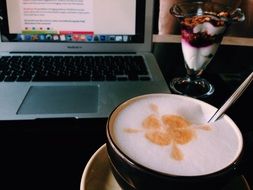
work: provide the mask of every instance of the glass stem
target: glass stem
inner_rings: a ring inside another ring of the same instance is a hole
[[[188,77],[190,81],[195,81],[198,77],[199,79],[199,75],[191,74],[187,74],[187,78]]]

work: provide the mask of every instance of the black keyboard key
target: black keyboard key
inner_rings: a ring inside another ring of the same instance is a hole
[[[142,76],[138,78],[142,81],[148,81],[152,79],[148,76]]]

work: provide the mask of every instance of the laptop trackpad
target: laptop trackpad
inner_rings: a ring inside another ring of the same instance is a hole
[[[98,108],[98,86],[32,86],[29,90],[18,111],[17,114],[54,114],[75,113],[93,113],[97,112]]]

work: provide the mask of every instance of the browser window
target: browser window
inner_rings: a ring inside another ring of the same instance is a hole
[[[135,35],[138,31],[136,22],[137,6],[136,0],[102,0],[104,1],[98,0],[14,0],[10,1],[6,1],[8,22],[9,35],[16,34],[15,41],[66,41],[99,42],[97,41],[128,42],[134,39],[130,38]]]

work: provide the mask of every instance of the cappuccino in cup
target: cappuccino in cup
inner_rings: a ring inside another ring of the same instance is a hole
[[[165,94],[151,94],[134,98],[122,104],[114,110],[110,117],[107,125],[109,137],[111,142],[117,149],[121,153],[132,162],[151,171],[157,172],[162,175],[189,177],[205,176],[217,172],[221,171],[236,162],[242,151],[243,145],[243,140],[241,132],[235,123],[226,115],[222,117],[214,123],[206,123],[211,116],[216,110],[216,108],[206,103],[196,99],[179,95]]]

